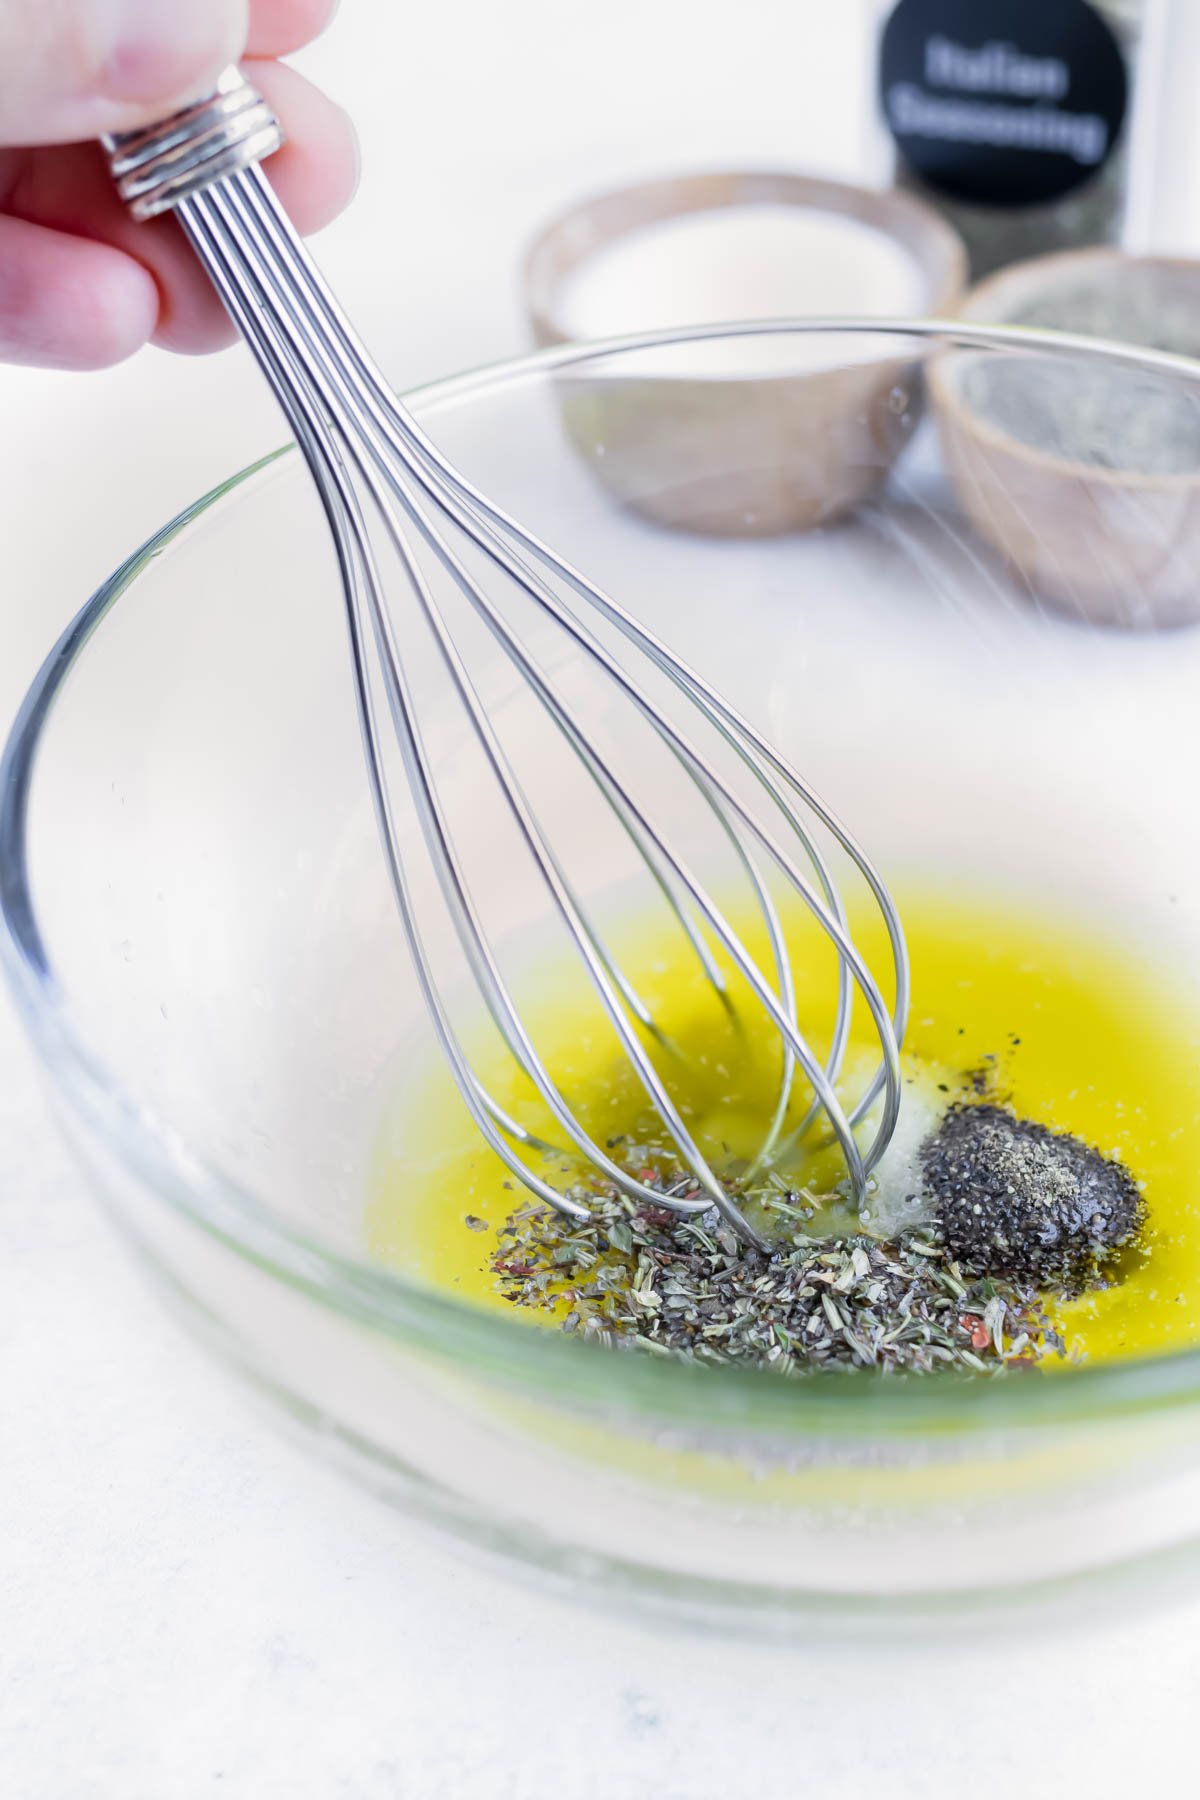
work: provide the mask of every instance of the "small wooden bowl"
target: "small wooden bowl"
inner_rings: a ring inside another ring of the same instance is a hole
[[[558,390],[567,435],[596,477],[614,497],[640,514],[672,527],[719,536],[761,536],[812,528],[863,499],[880,483],[920,415],[919,372],[912,360],[885,353],[880,356],[860,357],[797,373],[671,372],[670,356],[648,351],[625,363],[621,359],[561,372]],[[785,173],[718,173],[665,179],[605,194],[569,210],[551,222],[532,244],[525,265],[525,293],[535,339],[543,347],[571,341],[560,307],[567,279],[591,257],[628,233],[679,215],[749,205],[786,204],[848,216],[883,230],[910,252],[923,278],[922,313],[951,311],[966,282],[966,255],[958,235],[931,209],[909,196]]]
[[[994,353],[951,350],[929,362],[927,381],[949,475],[962,508],[981,537],[1000,553],[1030,594],[1094,623],[1135,628],[1178,625],[1200,618],[1200,467],[1168,473],[1104,467],[1025,443],[974,408],[963,393],[971,363]],[[1162,294],[1200,310],[1200,261],[1135,257],[1104,247],[1052,254],[1012,265],[980,282],[963,301],[959,316],[973,322],[1008,323],[1030,303],[1089,282],[1131,278],[1162,283]],[[1031,353],[1027,371],[1032,385],[1046,369],[1044,354]],[[1097,365],[1078,364],[1080,380],[1093,379]],[[1109,380],[1142,379],[1114,368]],[[1193,402],[1200,416],[1200,368]]]

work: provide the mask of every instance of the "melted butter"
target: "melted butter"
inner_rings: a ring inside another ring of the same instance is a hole
[[[1200,1336],[1200,1007],[1155,967],[1118,940],[1018,908],[910,893],[899,897],[912,963],[913,1005],[904,1058],[907,1094],[958,1093],[970,1072],[988,1065],[1017,1112],[1119,1155],[1143,1186],[1150,1219],[1142,1246],[1125,1256],[1121,1282],[1053,1309],[1074,1350],[1094,1360],[1181,1348]],[[462,1298],[536,1326],[555,1321],[504,1302],[487,1265],[496,1230],[525,1196],[498,1158],[482,1143],[449,1077],[439,1065],[408,1093],[391,1126],[367,1209],[368,1242],[377,1257]],[[675,930],[641,925],[615,937],[614,947],[671,1045],[644,1040],[698,1142],[718,1168],[754,1154],[779,1089],[780,1038],[735,971],[727,970],[734,1010],[719,1007]],[[599,1142],[622,1138],[653,1148],[664,1136],[632,1070],[620,1055],[581,972],[573,965],[547,970],[520,991],[524,1010],[548,1070]],[[806,917],[785,920],[796,976],[799,1019],[815,1048],[823,1051],[833,1024],[833,956]],[[475,1046],[476,1067],[498,1101],[531,1130],[561,1142],[542,1105],[489,1030]],[[787,1164],[789,1180],[826,1187],[842,1172],[838,1158],[809,1152]],[[855,926],[855,937],[876,973],[887,967],[886,937],[880,920]],[[535,1164],[554,1184],[569,1186],[578,1172],[564,1156]],[[753,955],[768,962],[765,934],[747,918],[735,920]],[[857,1077],[871,1052],[861,1019],[846,1064]],[[798,1082],[790,1118],[802,1115],[808,1096]],[[484,1232],[467,1225],[468,1214],[486,1223]]]

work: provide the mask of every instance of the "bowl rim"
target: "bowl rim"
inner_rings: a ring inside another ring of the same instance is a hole
[[[1064,1370],[1045,1380],[972,1382],[934,1376],[907,1383],[886,1382],[873,1370],[818,1374],[802,1382],[782,1382],[754,1369],[699,1367],[612,1352],[475,1307],[375,1263],[338,1252],[287,1220],[210,1164],[156,1111],[113,1079],[77,1028],[41,938],[26,860],[30,801],[40,745],[58,693],[93,635],[142,571],[167,547],[230,494],[297,450],[286,443],[227,478],[181,511],[129,556],[83,605],[47,655],[15,716],[0,766],[0,956],[22,1023],[53,1084],[81,1125],[94,1129],[132,1174],[195,1227],[265,1273],[361,1325],[493,1381],[516,1381],[550,1401],[610,1412],[615,1407],[716,1432],[768,1432],[778,1437],[950,1434],[1099,1423],[1122,1414],[1160,1410],[1200,1401],[1200,1346],[1121,1362]],[[1076,336],[938,320],[830,319],[734,321],[554,347],[495,362],[409,390],[402,399],[424,417],[451,403],[493,393],[577,364],[694,340],[775,333],[872,335],[962,348],[1040,350],[1158,370],[1200,387],[1200,361]]]

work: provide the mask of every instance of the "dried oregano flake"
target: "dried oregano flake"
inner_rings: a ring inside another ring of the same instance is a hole
[[[711,1364],[745,1364],[797,1378],[819,1370],[875,1369],[884,1373],[961,1372],[987,1376],[1030,1367],[1043,1355],[1064,1351],[1031,1289],[1006,1281],[968,1276],[929,1226],[886,1242],[861,1234],[830,1238],[805,1233],[814,1213],[805,1195],[776,1182],[753,1197],[777,1222],[784,1238],[768,1253],[743,1245],[714,1210],[689,1217],[632,1200],[608,1185],[582,1192],[591,1216],[583,1222],[536,1203],[515,1211],[502,1229],[490,1262],[504,1296],[515,1305],[561,1312],[563,1330],[602,1344]],[[674,1192],[662,1177],[640,1170],[646,1185]]]

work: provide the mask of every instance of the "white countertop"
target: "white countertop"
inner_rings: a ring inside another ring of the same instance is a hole
[[[577,1797],[848,1796],[1085,1795],[1094,1800],[1188,1782],[1200,1681],[1200,1596],[1190,1587],[1088,1603],[1068,1623],[1018,1611],[1004,1629],[853,1646],[818,1628],[792,1648],[686,1637],[573,1609],[466,1563],[289,1446],[162,1313],[60,1147],[6,999],[0,1019],[0,1795],[75,1800],[158,1800],[211,1793],[241,1797]],[[524,342],[513,273],[516,246],[547,210],[590,186],[655,169],[744,161],[854,171],[860,143],[852,110],[829,99],[855,76],[854,32],[833,37],[815,0],[746,0],[735,33],[680,0],[610,0],[581,50],[577,19],[548,0],[470,8],[478,55],[461,64],[462,9],[403,8],[404,49],[379,0],[355,0],[310,64],[362,117],[368,170],[354,217],[328,234],[321,258],[399,381],[506,354]],[[200,365],[148,355],[111,374],[74,379],[0,370],[8,430],[4,470],[5,579],[0,587],[0,722],[6,724],[43,650],[87,593],[129,548],[185,501],[282,435],[244,357]]]

